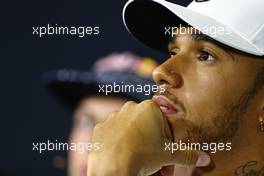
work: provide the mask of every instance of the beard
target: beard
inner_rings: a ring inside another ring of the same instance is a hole
[[[201,143],[206,142],[206,143],[221,142],[230,142],[235,137],[240,126],[254,98],[262,86],[259,86],[259,82],[257,79],[252,86],[242,93],[240,97],[236,100],[230,103],[225,105],[225,107],[221,109],[220,113],[217,113],[207,118],[212,120],[211,121],[210,125],[206,124],[201,125],[201,124],[197,125],[197,124],[188,120],[185,120],[186,124],[186,128],[187,134],[182,141],[191,142]],[[175,103],[181,106],[186,115],[186,109],[184,105],[172,94],[167,89],[163,92],[158,92],[157,95],[164,95]],[[200,119],[197,116],[196,119]]]
[[[222,112],[208,118],[213,120],[210,125],[198,125],[192,122],[187,122],[187,135],[186,139],[193,142],[197,142],[201,143],[204,142],[208,143],[217,142],[230,142],[236,135],[239,128],[243,122],[243,120],[257,92],[256,88],[257,87],[253,86],[245,91],[244,91],[238,100],[235,101],[226,105]]]
[[[254,99],[258,92],[262,90],[264,86],[264,67],[260,67],[260,68],[257,72],[255,79],[250,87],[242,93],[238,100],[228,104],[226,106],[219,114],[211,117],[213,126],[204,126],[193,124],[195,123],[188,122],[187,138],[191,141],[198,142],[206,142],[210,143],[215,142],[226,142],[231,141],[237,134],[237,132],[246,114]]]

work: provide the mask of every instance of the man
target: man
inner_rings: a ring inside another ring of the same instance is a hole
[[[150,58],[139,58],[139,57],[129,53],[123,53],[119,54],[112,54],[96,61],[91,71],[84,71],[63,69],[44,73],[43,78],[46,83],[48,89],[52,92],[66,105],[73,111],[73,123],[70,135],[69,144],[86,144],[91,142],[90,139],[95,125],[106,120],[108,114],[113,111],[119,110],[124,103],[129,100],[133,100],[138,102],[151,97],[152,92],[134,92],[130,91],[124,92],[121,91],[109,92],[108,95],[99,88],[111,84],[114,82],[118,85],[131,85],[135,86],[142,85],[154,85],[154,82],[150,79],[152,71],[157,65],[155,61]],[[68,169],[68,176],[84,176],[87,172],[87,155],[88,151],[74,150],[69,150]]]
[[[260,176],[264,175],[264,40],[264,27],[263,10],[264,2],[260,0],[232,0],[197,0],[191,3],[187,8],[162,0],[134,0],[127,3],[124,9],[123,16],[127,28],[134,36],[147,45],[162,52],[170,54],[169,58],[153,71],[153,79],[159,86],[166,85],[166,92],[156,94],[152,99],[138,104],[131,102],[124,105],[119,112],[115,112],[110,115],[108,121],[97,126],[93,138],[94,142],[104,143],[100,151],[92,151],[89,157],[89,176],[114,175],[148,175],[152,174],[165,176],[180,175],[206,175],[221,176],[238,175],[242,176],[249,175]],[[208,149],[193,150],[193,146],[184,150],[178,150],[173,153],[164,150],[169,142],[174,144],[182,140],[187,143],[212,144],[216,143],[221,145],[217,152],[212,152],[212,148]],[[232,143],[232,148],[223,148],[223,144]],[[95,163],[100,161],[100,172]],[[111,160],[111,166],[105,164]]]

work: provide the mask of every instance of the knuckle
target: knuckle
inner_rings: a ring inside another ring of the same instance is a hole
[[[142,102],[139,104],[146,106],[154,106],[155,104],[153,100],[146,100]]]
[[[107,117],[107,119],[102,123],[105,123],[111,119],[113,119],[118,113],[118,111],[114,111],[110,113]]]
[[[156,108],[158,111],[159,108],[157,104],[152,100],[146,100],[144,101],[139,104],[145,108],[146,109],[150,109],[148,110],[152,109],[151,110],[156,112]]]
[[[102,123],[98,123],[98,125],[97,123],[93,130],[93,133],[97,133],[100,129],[102,125]]]
[[[111,117],[116,116],[116,115],[118,112],[119,111],[114,111],[112,112],[107,116]]]
[[[124,104],[131,105],[137,104],[133,101],[129,101]]]
[[[125,108],[127,108],[135,105],[137,104],[133,101],[129,101],[125,103],[122,109]]]

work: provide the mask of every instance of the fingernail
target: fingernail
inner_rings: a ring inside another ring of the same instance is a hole
[[[203,152],[202,151],[199,155],[198,159],[196,163],[197,168],[198,167],[202,167],[206,166],[210,164],[211,160],[208,154],[207,154]]]

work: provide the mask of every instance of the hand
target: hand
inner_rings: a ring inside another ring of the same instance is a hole
[[[129,102],[124,105],[119,112],[112,112],[105,122],[96,126],[93,133],[92,142],[101,144],[100,149],[96,151],[94,150],[89,153],[88,162],[88,176],[125,176],[148,175],[153,173],[160,169],[162,166],[174,164],[193,165],[197,162],[199,156],[199,152],[191,150],[185,151],[177,151],[173,153],[164,150],[165,143],[172,142],[173,138],[167,121],[164,117],[158,106],[151,100],[146,100],[139,104],[133,102]]]

